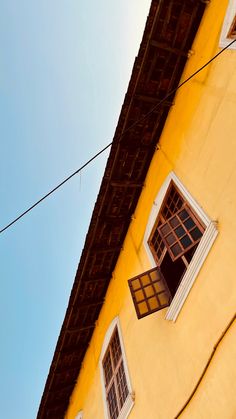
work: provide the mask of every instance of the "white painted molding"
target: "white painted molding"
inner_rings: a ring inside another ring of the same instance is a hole
[[[168,310],[166,315],[166,319],[175,321],[190,291],[201,268],[203,264],[218,233],[215,222],[211,222],[206,229],[202,238],[199,244],[188,268],[179,286]]]
[[[101,352],[99,361],[100,375],[102,387],[103,402],[104,406],[105,418],[110,419],[106,397],[105,381],[104,377],[103,364],[103,359],[111,339],[112,335],[114,331],[115,327],[117,327],[121,347],[123,363],[124,367],[127,384],[129,393],[125,402],[121,410],[117,419],[126,419],[128,416],[134,404],[134,393],[132,390],[132,388],[128,368],[125,352],[124,342],[123,341],[120,324],[118,316],[113,319],[106,333],[103,344]]]
[[[79,411],[75,418],[76,419],[83,419],[83,412],[81,411]]]
[[[218,233],[217,227],[217,223],[210,219],[184,186],[174,172],[171,172],[167,177],[157,195],[152,208],[151,211],[144,237],[144,246],[149,257],[152,267],[156,267],[156,264],[148,244],[148,239],[150,236],[152,229],[161,207],[164,198],[171,181],[173,181],[188,202],[195,212],[205,225],[206,229],[200,241],[192,259],[185,273],[179,286],[168,310],[165,319],[175,321],[191,289],[202,266]]]
[[[227,46],[233,39],[227,37],[229,31],[234,18],[236,14],[236,0],[229,0],[229,2],[221,32],[219,46],[223,48]],[[232,49],[236,49],[236,42],[233,44],[228,48]]]

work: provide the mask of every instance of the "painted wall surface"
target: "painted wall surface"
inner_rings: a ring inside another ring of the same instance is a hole
[[[198,381],[216,344],[226,329],[234,314],[236,303],[235,263],[236,259],[236,143],[235,139],[236,109],[236,50],[224,51],[220,57],[179,91],[167,121],[160,143],[160,150],[157,150],[150,167],[144,188],[109,287],[103,307],[67,411],[66,419],[74,419],[79,410],[83,409],[85,419],[104,419],[104,411],[99,366],[99,357],[106,331],[114,317],[119,315],[132,387],[135,393],[135,404],[129,415],[129,419],[174,419],[184,405]],[[163,182],[170,171],[174,172],[212,220],[218,220],[219,234],[176,321],[172,322],[165,320],[166,308],[138,321],[126,280],[150,268],[150,262],[143,245],[143,238],[153,202]],[[223,419],[236,419],[236,326],[234,321],[219,343],[195,394],[180,416],[184,418]],[[190,57],[182,79],[191,74],[217,52],[220,33],[228,1],[222,0],[212,0],[207,9],[194,45],[194,54]]]

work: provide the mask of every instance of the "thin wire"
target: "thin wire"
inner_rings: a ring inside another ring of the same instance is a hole
[[[164,102],[171,96],[180,88],[205,68],[220,55],[234,43],[236,42],[236,39],[231,42],[214,56],[207,62],[190,76],[181,83],[174,89],[173,89],[147,113],[128,127],[122,132],[118,138],[118,142],[122,137],[127,132],[150,115]],[[112,145],[112,141],[102,149],[78,169],[60,183],[26,210],[17,217],[3,228],[0,230],[0,234],[9,228],[23,217],[43,201],[77,174],[79,173],[87,166],[107,149]]]
[[[73,177],[80,172],[88,165],[94,160],[108,148],[110,147],[112,143],[110,143],[90,159],[83,165],[69,176],[60,183],[45,195],[30,207],[16,218],[2,229],[1,228],[0,233],[4,232],[7,229],[15,223],[29,212],[39,204],[53,193]]]

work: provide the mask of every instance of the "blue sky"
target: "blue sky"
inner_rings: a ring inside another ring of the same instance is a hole
[[[20,0],[0,0],[0,127],[1,143],[0,188],[1,194],[0,217],[0,229],[4,226],[110,142],[114,132],[130,76],[135,56],[138,50],[151,0],[99,0]],[[1,376],[0,389],[0,405],[1,417],[5,419],[35,419],[67,304],[77,266],[108,154],[107,151],[79,175],[12,227],[0,236],[1,263],[0,268],[1,294],[0,317],[1,326],[0,365]]]

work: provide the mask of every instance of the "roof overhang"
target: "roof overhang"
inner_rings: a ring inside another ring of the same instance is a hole
[[[139,52],[135,61],[131,77],[115,133],[110,153],[90,224],[82,254],[71,293],[67,310],[58,340],[38,412],[37,419],[63,419],[87,349],[114,269],[125,237],[142,189],[148,169],[161,134],[170,108],[173,104],[174,95],[165,101],[152,112],[152,110],[170,91],[178,86],[190,49],[201,20],[205,7],[205,0],[153,0],[151,6]]]

